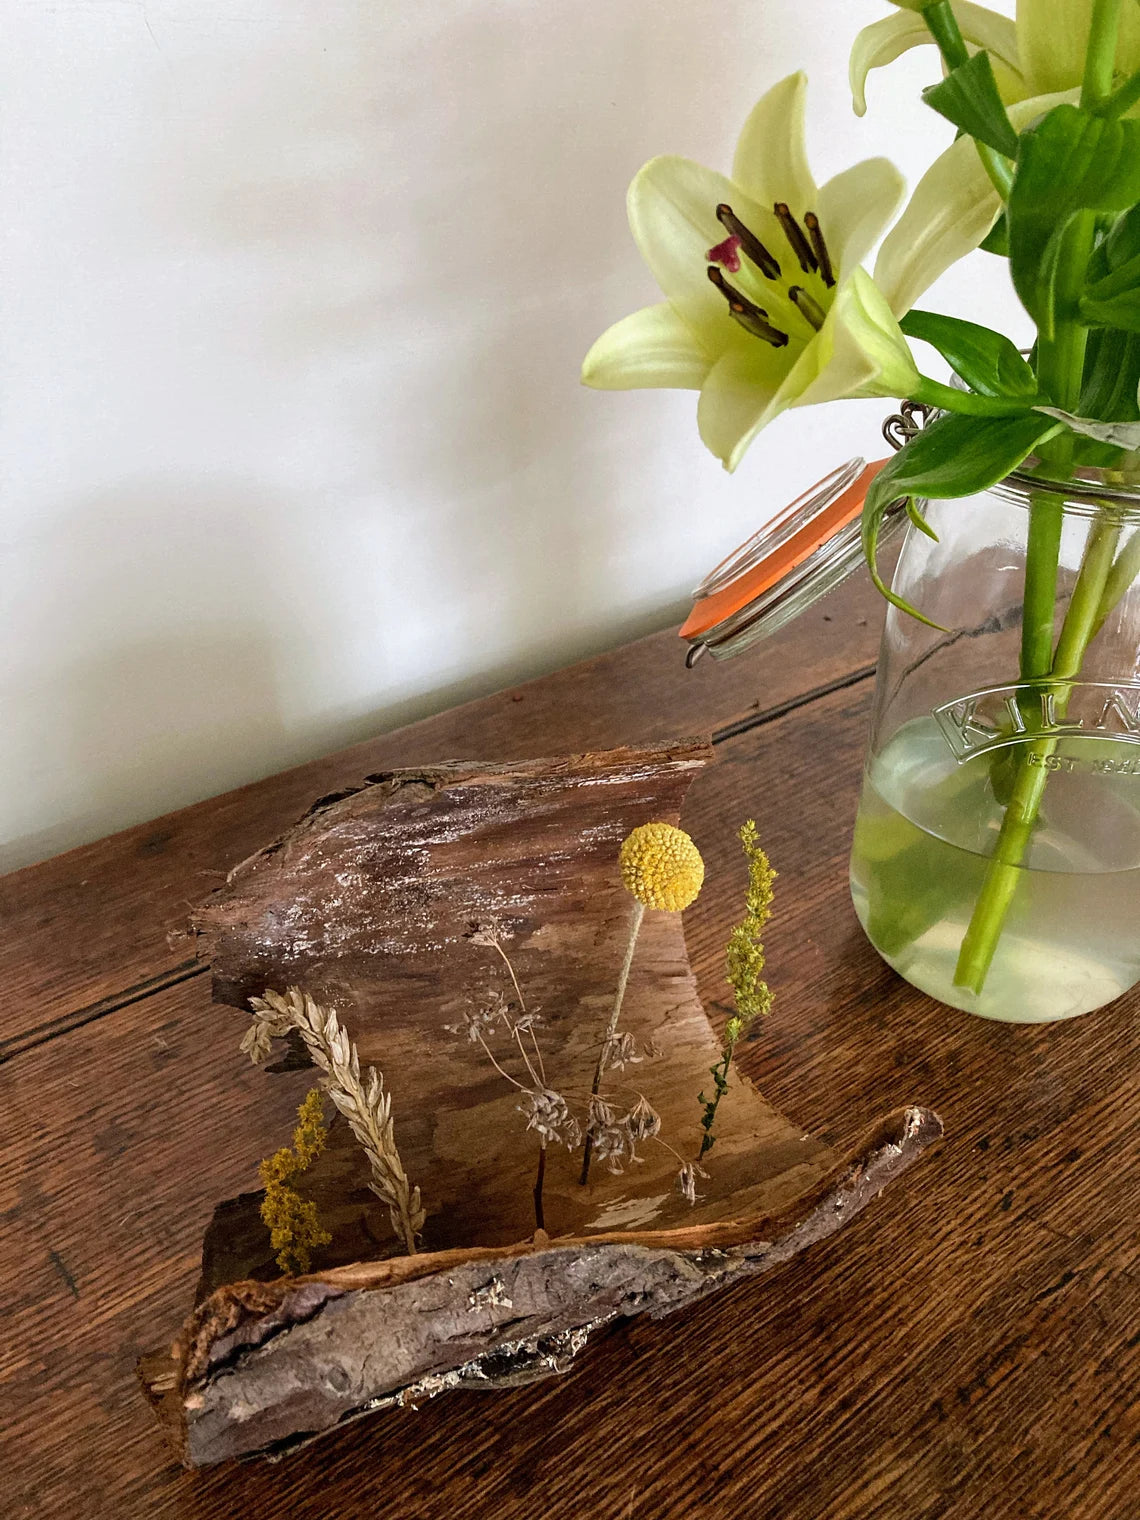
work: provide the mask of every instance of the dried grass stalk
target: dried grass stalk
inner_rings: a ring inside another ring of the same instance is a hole
[[[332,1009],[325,1008],[297,987],[290,987],[284,995],[267,989],[263,997],[249,999],[254,1019],[240,1046],[256,1065],[269,1054],[273,1040],[297,1029],[317,1067],[325,1073],[323,1084],[337,1110],[342,1113],[369,1160],[372,1173],[371,1189],[388,1208],[393,1228],[411,1254],[416,1254],[415,1238],[426,1220],[419,1188],[410,1185],[395,1142],[390,1096],[384,1089],[382,1075],[372,1066],[362,1078],[357,1050]]]

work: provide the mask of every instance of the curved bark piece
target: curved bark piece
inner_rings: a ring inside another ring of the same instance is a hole
[[[461,1386],[509,1386],[565,1371],[596,1330],[622,1317],[643,1313],[658,1318],[742,1278],[764,1272],[837,1231],[942,1135],[941,1123],[931,1111],[911,1107],[885,1121],[852,1159],[784,1215],[645,1236],[626,1233],[554,1242],[543,1236],[502,1251],[455,1252],[355,1266],[271,1286],[247,1283],[220,1290],[199,1310],[172,1358],[153,1358],[143,1372],[149,1395],[175,1433],[187,1465],[201,1466],[255,1453],[280,1454],[350,1419],[387,1408],[404,1407]]]
[[[887,1121],[850,1162],[796,1128],[734,1072],[695,1206],[677,1191],[678,1154],[692,1159],[701,1144],[699,1092],[720,1052],[689,967],[680,914],[646,913],[621,1016],[643,1059],[605,1078],[616,1103],[644,1094],[662,1119],[661,1138],[619,1176],[597,1165],[581,1187],[578,1155],[553,1145],[545,1155],[544,1230],[536,1232],[532,1196],[539,1148],[517,1110],[519,1095],[478,1049],[443,1030],[495,989],[517,996],[494,949],[471,939],[473,925],[496,925],[529,1008],[542,1016],[540,1040],[550,1087],[588,1094],[632,911],[615,865],[620,842],[638,823],[677,820],[688,784],[712,756],[707,742],[682,740],[674,745],[506,765],[447,765],[368,778],[360,788],[320,802],[282,839],[241,864],[192,919],[220,1001],[242,1007],[249,996],[297,985],[337,1011],[363,1062],[384,1071],[403,1163],[429,1211],[419,1253],[402,1256],[384,1208],[368,1189],[368,1166],[345,1124],[334,1122],[326,1148],[303,1184],[333,1238],[305,1278],[279,1278],[255,1192],[219,1205],[204,1244],[199,1300],[171,1355],[147,1358],[141,1369],[149,1393],[190,1466],[287,1447],[356,1415],[468,1384],[495,1385],[561,1371],[595,1328],[630,1313],[664,1314],[743,1275],[761,1271],[838,1228],[942,1132],[934,1115],[911,1108]],[[266,1070],[304,1092],[303,1050]]]

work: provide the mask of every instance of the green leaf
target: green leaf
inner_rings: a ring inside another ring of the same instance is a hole
[[[1103,120],[1072,104],[1060,104],[1021,136],[1016,170],[1007,208],[1011,271],[1016,291],[1044,337],[1053,337],[1053,288],[1061,236],[1072,217],[1081,211],[1122,212],[1140,201],[1140,121]]]
[[[919,510],[913,497],[907,497],[906,502],[906,510],[908,518],[916,529],[935,542],[939,542],[939,536]]]
[[[1039,443],[1061,429],[1058,423],[1033,411],[1017,417],[984,419],[945,415],[921,430],[876,476],[867,492],[862,519],[862,537],[865,556],[876,587],[889,602],[931,627],[940,627],[896,595],[883,582],[877,567],[877,545],[883,519],[889,507],[902,497],[949,498],[968,496],[990,487],[1018,466]]]
[[[1034,409],[1040,413],[1063,423],[1071,431],[1100,443],[1119,449],[1132,451],[1140,448],[1140,421],[1121,422],[1105,421],[1079,416],[1059,408],[1041,406]]]
[[[1099,244],[1094,259],[1096,277],[1090,281],[1081,300],[1081,316],[1088,325],[1140,332],[1140,206],[1134,206],[1118,219],[1106,238]]]
[[[1082,298],[1080,304],[1080,316],[1086,326],[1118,329],[1130,332],[1140,332],[1140,288],[1134,288],[1104,300],[1088,296]]]
[[[1089,334],[1079,407],[1082,416],[1108,420],[1129,421],[1140,419],[1140,407],[1137,402],[1137,392],[1140,385],[1140,336],[1112,329],[1100,329]]]
[[[957,375],[974,391],[989,397],[1034,398],[1039,389],[1033,370],[1008,338],[986,327],[953,317],[912,309],[899,323],[905,336],[929,343],[949,362]]]
[[[1018,135],[1009,120],[996,81],[988,52],[981,50],[950,71],[943,80],[921,92],[924,102],[971,136],[1009,158],[1017,157]]]
[[[987,235],[978,246],[983,250],[1000,257],[1008,257],[1009,252],[1008,225],[1004,209]]]
[[[1115,271],[1140,257],[1140,205],[1134,205],[1117,218],[1100,245],[1104,254],[1106,270]]]

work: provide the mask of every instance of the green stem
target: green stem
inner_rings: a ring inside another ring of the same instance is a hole
[[[1076,670],[1094,633],[1110,565],[1090,564],[1097,530],[1090,538],[1055,657],[1051,649],[1064,506],[1053,491],[1031,498],[1025,579],[1025,603],[1020,678],[1024,682],[1066,674],[1064,667],[1076,653]],[[1042,739],[1023,746],[997,843],[960,949],[954,983],[980,993],[997,947],[1020,877],[1020,868],[1032,836],[1049,772],[1046,762],[1056,742]],[[1078,303],[1095,235],[1095,217],[1083,212],[1073,219],[1062,240],[1055,285],[1052,331],[1039,341],[1038,372],[1041,385],[1062,408],[1078,409],[1088,332],[1079,322]],[[1072,467],[1073,438],[1063,433],[1043,449],[1052,473],[1063,480]],[[1028,717],[1040,721],[1031,703],[1024,704]],[[1091,586],[1095,588],[1095,601],[1087,607]]]
[[[948,69],[952,70],[969,61],[969,52],[949,0],[935,0],[923,9],[922,15]],[[1008,199],[1013,177],[1013,167],[1010,161],[988,145],[975,140],[975,147],[986,172],[1002,200]]]
[[[980,993],[996,951],[1001,932],[1019,882],[1022,863],[1032,837],[1049,773],[1048,760],[1055,752],[1059,741],[1053,736],[1029,742],[1024,749],[988,872],[961,945],[954,983]],[[1071,680],[1078,675],[1088,646],[1094,636],[1121,531],[1119,521],[1101,517],[1092,528],[1050,672],[1052,681]],[[1057,723],[1064,720],[1070,693],[1062,690],[1055,695],[1054,712]]]
[[[1108,577],[1094,626],[1094,638],[1100,630],[1115,607],[1140,575],[1140,529],[1135,529],[1114,563]]]
[[[1081,99],[1082,107],[1095,111],[1111,97],[1120,20],[1121,0],[1094,0],[1087,44]]]
[[[1063,522],[1063,504],[1056,492],[1044,491],[1030,497],[1025,575],[1020,667],[1020,679],[1026,681],[1044,677],[1051,667],[1055,614],[1056,587]]]
[[[951,70],[969,61],[969,53],[949,0],[936,0],[923,8],[923,18],[942,55],[947,67]]]
[[[1140,101],[1140,70],[1132,75],[1116,90],[1095,109],[1095,113],[1104,117],[1114,119],[1123,115]]]
[[[1040,680],[1047,671],[1054,681],[1072,680],[1079,674],[1087,649],[1111,609],[1110,595],[1123,595],[1127,565],[1113,564],[1122,529],[1118,520],[1104,515],[1092,527],[1053,659],[1049,655],[1063,510],[1059,500],[1032,499],[1027,552],[1025,610],[1021,667],[1021,680]],[[961,946],[955,977],[956,984],[981,993],[1020,878],[1021,867],[1034,832],[1057,738],[1047,737],[1025,743],[991,862]],[[1095,217],[1086,211],[1075,217],[1066,231],[1059,256],[1052,309],[1039,342],[1038,374],[1042,386],[1063,409],[1079,408],[1088,334],[1080,318],[1079,301],[1096,235]],[[1111,96],[1121,0],[1094,0],[1086,54],[1081,104],[1090,110],[1103,106]],[[1061,435],[1046,452],[1051,468],[1064,479],[1072,465],[1072,436]],[[1055,693],[1054,713],[1060,721],[1068,707],[1069,691]]]
[[[911,391],[908,399],[962,415],[989,417],[1019,416],[1025,413],[1033,403],[1025,398],[992,397],[958,389],[920,374],[917,384]]]

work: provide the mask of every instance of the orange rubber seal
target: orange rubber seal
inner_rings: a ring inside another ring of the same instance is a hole
[[[756,599],[799,565],[861,512],[870,483],[888,461],[884,459],[868,464],[852,484],[760,562],[745,571],[733,581],[697,602],[680,630],[681,638],[697,640]]]

